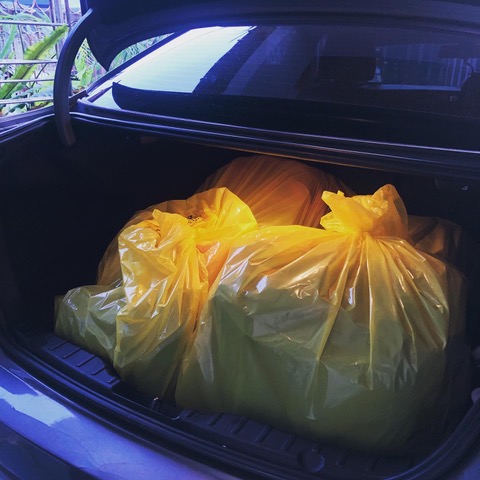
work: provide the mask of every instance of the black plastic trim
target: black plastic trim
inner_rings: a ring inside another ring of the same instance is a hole
[[[204,414],[189,410],[182,410],[150,398],[138,397],[121,382],[106,362],[73,344],[48,333],[31,331],[22,326],[22,332],[17,338],[24,347],[14,347],[10,340],[8,347],[9,353],[27,369],[90,413],[103,421],[164,447],[170,442],[178,448],[189,450],[202,457],[204,462],[215,463],[224,470],[232,468],[264,478],[295,480],[299,479],[312,480],[326,479],[345,480],[432,480],[442,478],[465,454],[479,436],[480,424],[480,402],[475,403],[452,434],[428,456],[422,455],[415,459],[412,455],[385,455],[362,453],[329,446],[280,431],[247,418],[228,414]]]
[[[233,125],[298,134],[349,137],[373,142],[377,141],[417,145],[425,144],[435,148],[464,149],[478,148],[478,132],[480,128],[480,118],[438,113],[336,103],[229,95],[197,93],[177,93],[137,89],[114,82],[112,86],[112,96],[115,102],[123,111],[144,113],[162,118],[169,117],[197,120],[220,125]]]
[[[53,117],[52,113],[42,111],[42,115],[38,115],[33,118],[21,119],[24,120],[17,123],[11,123],[7,124],[4,129],[0,129],[0,144],[4,141],[10,141],[17,137],[25,135],[28,132],[39,129],[43,126],[52,122]]]
[[[123,130],[155,135],[170,139],[187,141],[193,143],[258,153],[276,154],[304,160],[402,173],[417,174],[448,178],[468,179],[473,182],[480,181],[480,151],[428,147],[417,145],[410,145],[316,135],[302,134],[217,124],[193,120],[186,120],[132,112],[122,112],[113,117],[110,110],[95,107],[96,115],[76,112],[72,113],[72,118],[76,121],[99,125],[114,126]],[[99,116],[100,113],[105,113],[104,117]]]
[[[366,480],[386,479],[410,468],[416,461],[411,455],[393,456],[363,453],[336,448],[280,431],[245,417],[228,414],[205,414],[164,404],[152,398],[138,397],[115,374],[108,363],[79,347],[52,334],[41,333],[25,334],[25,326],[18,338],[37,359],[35,368],[51,379],[60,374],[62,390],[72,386],[76,397],[85,401],[85,392],[94,402],[96,412],[101,407],[106,407],[110,418],[118,425],[111,416],[115,412],[130,425],[129,429],[135,428],[137,434],[144,437],[147,431],[154,437],[150,440],[161,439],[171,441],[181,447],[190,449],[201,455],[265,478],[295,480],[299,479],[312,480],[324,478],[333,478],[337,480],[350,480],[354,478]],[[93,389],[101,401],[87,392]],[[54,367],[55,373],[47,371]],[[83,393],[77,386],[82,385]]]

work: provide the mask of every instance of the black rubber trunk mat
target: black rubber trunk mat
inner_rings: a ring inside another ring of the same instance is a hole
[[[72,343],[66,341],[51,333],[33,332],[26,334],[23,329],[22,342],[31,352],[63,374],[113,400],[123,399],[136,405],[143,410],[147,409],[153,421],[166,421],[180,432],[217,446],[222,451],[228,450],[238,455],[253,458],[270,465],[285,478],[317,478],[377,480],[393,477],[406,471],[422,461],[425,455],[387,456],[350,451],[325,445],[279,430],[245,417],[228,414],[205,414],[187,409],[182,409],[161,402],[156,399],[141,397],[126,385],[107,362]]]

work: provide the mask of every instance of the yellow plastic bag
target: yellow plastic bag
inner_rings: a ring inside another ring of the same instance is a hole
[[[153,210],[190,217],[196,221],[202,220],[198,230],[204,231],[202,240],[204,244],[201,248],[206,250],[210,241],[214,247],[217,243],[215,236],[219,234],[218,228],[222,227],[222,234],[227,238],[232,235],[235,237],[245,229],[245,224],[248,224],[248,228],[257,223],[249,207],[227,188],[212,188],[200,192],[186,200],[176,200],[166,201],[152,206],[138,212],[132,217],[122,229],[122,231],[131,226],[153,218]],[[97,284],[117,286],[121,284],[121,272],[118,248],[118,235],[112,241],[106,250],[98,268]],[[210,252],[210,262],[214,262],[215,247]]]
[[[415,247],[450,263],[460,270],[468,279],[474,283],[478,284],[480,280],[480,246],[460,226],[448,220],[434,217],[409,216],[408,220],[409,224],[409,234]]]
[[[214,189],[194,196],[185,201],[168,202],[168,211],[181,213],[166,213],[154,210],[152,219],[127,228],[120,234],[118,242],[126,297],[126,304],[117,315],[117,343],[114,356],[114,366],[123,378],[141,391],[162,397],[175,374],[177,365],[191,339],[199,311],[205,300],[210,285],[215,279],[227,256],[231,243],[240,235],[256,227],[255,219],[246,205],[226,189]]]
[[[65,295],[56,300],[56,322],[55,331],[60,337],[69,339],[97,355],[113,362],[113,356],[116,343],[116,318],[119,311],[125,304],[125,297],[123,288],[98,285],[90,285],[72,289]]]
[[[254,215],[258,224],[267,225],[294,225],[319,226],[320,219],[329,209],[321,197],[324,190],[351,192],[342,182],[331,175],[297,161],[268,156],[238,157],[208,178],[198,190],[200,192],[216,188],[227,188],[247,204]],[[108,247],[99,265],[97,280],[97,284],[118,286],[121,281],[120,265],[117,247],[118,238],[115,238]],[[180,213],[183,207],[176,201],[167,201],[149,207],[136,213],[123,228],[152,218],[153,209],[171,213]]]
[[[237,158],[216,172],[206,180],[199,190],[204,190],[216,187],[226,187],[244,201],[251,209],[259,225],[302,225],[315,227],[319,226],[320,219],[329,210],[322,198],[323,190],[336,191],[340,189],[349,192],[343,183],[335,177],[320,170],[297,161],[268,156],[253,156]]]
[[[169,213],[154,210],[151,214],[152,218],[127,227],[118,236],[118,256],[121,269],[119,286],[82,287],[69,292],[59,303],[56,329],[59,334],[82,345],[91,346],[86,340],[93,336],[102,339],[103,356],[111,358],[113,345],[113,364],[120,376],[141,392],[162,397],[175,380],[178,363],[186,347],[191,340],[197,318],[210,286],[223,265],[232,242],[240,235],[256,228],[256,222],[249,208],[237,197],[224,187],[200,193],[188,199],[164,203]],[[102,302],[114,295],[118,295],[107,313]],[[90,292],[99,290],[101,294],[92,302]],[[102,355],[100,347],[94,351]]]
[[[179,215],[155,211],[152,220],[147,220],[122,231],[118,239],[123,278],[125,304],[117,314],[116,323],[116,345],[114,353],[114,367],[123,379],[142,392],[162,397],[174,376],[177,365],[193,332],[198,313],[205,299],[208,290],[207,273],[204,266],[198,257],[194,231],[187,218]]]
[[[323,198],[333,211],[321,219],[325,230],[296,226],[263,228],[246,235],[236,242],[202,312],[194,344],[184,357],[177,385],[176,398],[179,405],[197,410],[241,414],[301,435],[360,448],[384,450],[401,446],[442,408],[437,402],[438,395],[447,389],[445,374],[448,345],[452,337],[463,338],[463,283],[461,275],[440,260],[416,250],[405,238],[407,229],[405,208],[393,186],[385,186],[372,195],[347,198],[340,194],[326,192]]]

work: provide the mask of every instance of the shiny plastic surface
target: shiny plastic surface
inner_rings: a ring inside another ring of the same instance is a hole
[[[243,414],[301,435],[360,448],[381,450],[402,447],[418,431],[432,424],[439,429],[453,388],[458,399],[466,396],[465,385],[453,385],[445,371],[451,337],[462,339],[464,324],[464,288],[462,275],[442,261],[415,249],[407,240],[407,218],[404,205],[393,186],[384,186],[373,195],[348,198],[326,191],[323,198],[333,211],[321,219],[325,230],[297,226],[264,228],[246,235],[235,243],[202,314],[199,328],[193,348],[185,355],[175,397],[180,405],[202,411],[224,411]]]
[[[207,296],[209,286],[215,279],[225,260],[231,244],[238,236],[256,227],[256,222],[249,208],[237,197],[224,187],[200,193],[186,200],[166,202],[161,206],[165,211],[154,210],[149,214],[150,218],[125,228],[118,236],[118,252],[121,269],[120,285],[81,287],[68,292],[66,296],[58,300],[56,333],[113,360],[113,364],[119,375],[143,393],[163,397],[174,379],[178,363],[192,337],[199,313]]]
[[[169,450],[159,444],[155,445],[142,440],[127,431],[107,423],[94,414],[83,411],[79,406],[42,384],[5,356],[0,349],[0,479],[5,472],[7,479],[36,480],[46,478],[54,480],[70,480],[90,479],[115,480],[141,478],[146,480],[162,478],[229,479],[235,478],[230,475]]]
[[[219,170],[205,181],[200,190],[218,187],[226,187],[244,201],[251,209],[259,225],[301,225],[315,227],[319,226],[320,219],[329,210],[322,198],[322,193],[327,190],[335,192],[339,190],[350,193],[349,189],[337,178],[318,169],[296,161],[267,156],[239,157]]]
[[[415,247],[450,263],[460,270],[470,281],[479,283],[480,277],[480,251],[478,243],[473,240],[460,226],[448,220],[434,217],[429,217],[409,216],[408,220],[409,228],[409,235]]]
[[[116,316],[126,303],[126,299],[122,286],[91,285],[78,287],[71,290],[62,297],[56,300],[56,322],[55,331],[59,336],[73,340],[79,345],[84,347],[93,353],[113,362],[114,352],[116,344]]]

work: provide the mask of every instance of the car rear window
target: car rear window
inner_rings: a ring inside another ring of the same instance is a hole
[[[477,115],[480,95],[480,43],[469,36],[434,30],[343,25],[269,26],[214,27],[192,30],[174,39],[124,71],[116,80],[122,86],[142,91],[198,95],[254,97],[314,102],[325,102],[461,115]],[[121,105],[129,92],[121,89],[114,99]]]

